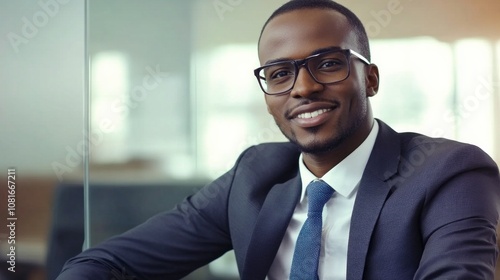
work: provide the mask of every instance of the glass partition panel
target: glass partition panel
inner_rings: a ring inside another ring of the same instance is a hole
[[[197,168],[196,159],[197,140],[196,115],[192,114],[194,103],[192,92],[193,85],[190,76],[193,71],[191,60],[192,54],[192,1],[152,1],[118,0],[97,1],[89,0],[88,5],[88,20],[89,88],[89,161],[87,225],[86,246],[94,246],[110,237],[123,232],[143,222],[153,215],[170,209],[184,198],[202,187],[206,181]],[[203,268],[191,275],[186,279],[206,279],[208,268]]]

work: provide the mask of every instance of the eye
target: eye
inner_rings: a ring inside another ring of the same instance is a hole
[[[295,70],[293,64],[289,63],[279,63],[281,64],[271,65],[263,70],[264,72],[264,78],[265,76],[267,82],[270,83],[278,83],[289,80],[290,78],[294,79],[293,78],[295,74]]]
[[[318,65],[318,69],[323,70],[330,71],[337,70],[343,67],[345,64],[344,62],[338,59],[323,59]]]
[[[272,80],[284,78],[288,76],[293,76],[293,72],[287,69],[280,69],[275,71],[271,74],[270,79]]]

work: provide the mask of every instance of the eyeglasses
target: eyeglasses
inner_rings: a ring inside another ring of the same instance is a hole
[[[294,86],[298,75],[299,70],[303,65],[307,69],[312,78],[318,83],[323,84],[331,84],[340,82],[345,80],[349,77],[350,71],[350,63],[349,59],[352,54],[366,64],[371,64],[364,56],[350,49],[335,49],[315,54],[300,60],[290,60],[274,62],[255,69],[254,74],[258,81],[261,88],[265,94],[272,95],[276,95],[283,94],[291,90]]]

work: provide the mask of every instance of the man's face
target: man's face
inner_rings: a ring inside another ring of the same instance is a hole
[[[368,134],[371,127],[372,119],[368,97],[376,93],[377,88],[373,88],[367,76],[368,71],[362,61],[351,56],[350,61],[351,69],[349,77],[345,80],[336,84],[324,85],[315,82],[305,67],[300,68],[295,85],[291,91],[283,95],[265,96],[268,110],[283,133],[290,141],[296,143],[304,152],[314,154],[333,150],[350,142],[360,144]],[[302,59],[313,54],[318,50],[331,47],[337,47],[359,51],[355,35],[344,16],[334,10],[308,9],[302,9],[277,16],[269,22],[262,34],[259,46],[259,57],[261,65],[265,65],[267,61],[278,59]]]

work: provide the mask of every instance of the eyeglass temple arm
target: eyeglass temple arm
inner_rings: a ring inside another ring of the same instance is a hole
[[[362,55],[355,51],[351,49],[349,50],[351,54],[355,55],[357,57],[361,60],[368,65],[372,64]]]

